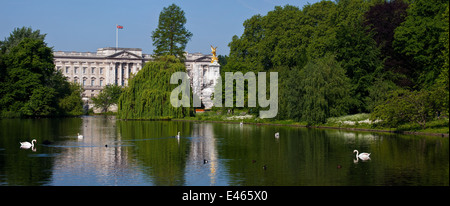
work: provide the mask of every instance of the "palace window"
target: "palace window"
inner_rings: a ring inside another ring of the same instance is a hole
[[[95,74],[95,67],[92,67],[91,69],[91,73],[94,74]]]
[[[78,70],[78,67],[74,67],[74,74],[77,74]]]
[[[71,67],[66,67],[65,70],[66,74],[70,73],[69,72],[69,68]]]
[[[86,74],[86,67],[83,67],[83,74]]]
[[[101,66],[100,70],[100,74],[103,74],[103,68]]]
[[[91,86],[94,86],[95,80],[96,79],[91,79]]]
[[[103,86],[103,81],[104,80],[100,79],[100,86]]]

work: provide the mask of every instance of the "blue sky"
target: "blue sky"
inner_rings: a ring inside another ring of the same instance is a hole
[[[210,45],[218,46],[217,53],[223,55],[229,55],[228,44],[234,35],[240,36],[243,32],[243,22],[254,15],[259,14],[265,15],[277,5],[282,6],[289,4],[300,8],[309,3],[313,4],[319,0],[225,0],[221,1],[193,0],[173,0],[169,1],[163,0],[41,0],[0,0],[0,39],[4,40],[16,27],[28,26],[47,34],[46,39],[48,46],[53,47],[55,51],[66,51],[93,52],[102,47],[115,47],[115,24],[123,25],[124,29],[119,31],[119,47],[136,48],[142,48],[144,53],[151,54],[154,48],[150,37],[153,30],[157,27],[159,15],[163,8],[175,3],[185,12],[187,20],[186,27],[194,35],[185,48],[189,52],[200,52],[206,54],[210,53]]]

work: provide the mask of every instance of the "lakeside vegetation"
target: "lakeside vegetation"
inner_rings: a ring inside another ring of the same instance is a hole
[[[371,120],[381,120],[382,126],[395,128],[407,123],[418,123],[424,129],[429,121],[448,118],[449,87],[448,72],[449,52],[448,39],[449,33],[448,18],[449,2],[440,0],[428,1],[423,0],[413,1],[383,1],[344,0],[336,2],[323,1],[300,8],[291,5],[279,6],[265,15],[255,15],[244,22],[244,33],[240,36],[234,36],[230,44],[230,55],[220,57],[222,77],[224,72],[279,72],[279,110],[276,119],[281,120],[289,119],[299,122],[305,122],[309,125],[325,125],[327,118],[362,113],[371,113]],[[245,108],[252,113],[263,108]]]
[[[328,119],[324,123],[313,125],[309,125],[306,121],[300,122],[292,120],[262,119],[258,118],[254,115],[249,115],[243,110],[236,110],[235,115],[226,113],[222,114],[221,112],[212,112],[198,113],[194,116],[182,118],[177,118],[171,119],[177,121],[187,121],[210,122],[216,122],[233,123],[237,124],[241,122],[244,124],[271,125],[318,128],[342,129],[378,132],[386,132],[401,133],[418,134],[440,136],[449,136],[449,118],[444,118],[431,121],[425,129],[416,123],[406,123],[394,128],[382,126],[381,124],[374,123],[369,119],[371,114],[365,113],[326,118]]]
[[[244,33],[240,36],[234,36],[229,44],[231,54],[219,57],[222,80],[225,72],[279,72],[279,110],[276,118],[268,120],[257,118],[258,111],[266,108],[255,107],[213,108],[213,113],[196,114],[191,120],[230,121],[239,121],[223,115],[229,110],[255,115],[253,118],[242,121],[252,123],[287,124],[293,125],[323,127],[356,128],[395,131],[416,131],[448,134],[449,114],[449,79],[448,75],[449,61],[449,27],[448,23],[449,9],[448,1],[437,0],[431,1],[381,1],[345,0],[337,2],[323,1],[300,8],[291,5],[279,6],[265,15],[256,15],[244,21]],[[343,124],[349,118],[357,118],[357,123]]]
[[[185,71],[185,66],[179,59],[174,56],[164,56],[155,61],[149,62],[138,72],[136,76],[129,80],[129,85],[121,95],[118,101],[118,117],[122,119],[167,119],[185,117],[189,116],[192,109],[183,107],[173,107],[170,101],[170,93],[178,86],[174,84],[170,84],[170,78],[173,73],[181,71]]]
[[[241,36],[232,36],[229,55],[219,57],[222,80],[227,72],[279,72],[278,115],[273,119],[261,119],[257,116],[260,110],[268,110],[260,107],[248,107],[247,88],[245,94],[245,107],[213,108],[211,112],[194,114],[192,108],[175,108],[170,103],[170,94],[177,85],[169,84],[170,76],[176,71],[186,71],[180,51],[184,49],[192,34],[183,26],[187,21],[181,8],[173,4],[163,10],[160,15],[160,24],[151,37],[155,46],[155,61],[149,62],[129,81],[128,87],[113,93],[114,97],[107,95],[108,89],[94,99],[103,110],[113,103],[118,103],[118,117],[122,119],[174,119],[220,121],[241,121],[230,118],[229,109],[233,113],[244,113],[252,117],[243,122],[298,125],[303,126],[341,127],[407,131],[419,131],[435,133],[448,133],[449,115],[449,2],[445,0],[390,1],[374,0],[343,0],[339,1],[323,1],[300,8],[289,5],[276,7],[265,15],[257,14],[243,22],[244,31]],[[65,77],[54,69],[52,49],[44,42],[45,34],[23,27],[12,32],[10,36],[0,43],[0,117],[70,116],[83,114],[81,96],[82,90],[80,86],[66,81]],[[179,25],[174,31],[163,22]],[[345,124],[353,120],[354,124]]]
[[[56,70],[53,61],[53,55],[52,48],[48,47],[44,40],[46,35],[40,34],[39,30],[34,31],[30,28],[23,27],[17,28],[4,41],[0,41],[0,118],[36,117],[39,116],[74,116],[83,114],[82,100],[81,98],[82,90],[79,85],[68,82],[61,72]]]

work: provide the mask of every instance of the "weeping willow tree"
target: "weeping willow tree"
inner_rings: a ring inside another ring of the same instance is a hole
[[[135,77],[129,80],[129,85],[122,94],[118,103],[118,117],[122,119],[164,119],[181,118],[189,115],[190,111],[189,108],[181,107],[173,107],[170,101],[171,92],[179,85],[175,84],[170,84],[171,75],[176,72],[186,72],[185,65],[180,60],[173,56],[163,56],[154,61],[146,63],[143,69],[137,73]]]

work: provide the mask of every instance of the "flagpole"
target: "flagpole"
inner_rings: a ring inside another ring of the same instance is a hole
[[[116,23],[116,51],[118,48],[118,26]]]

